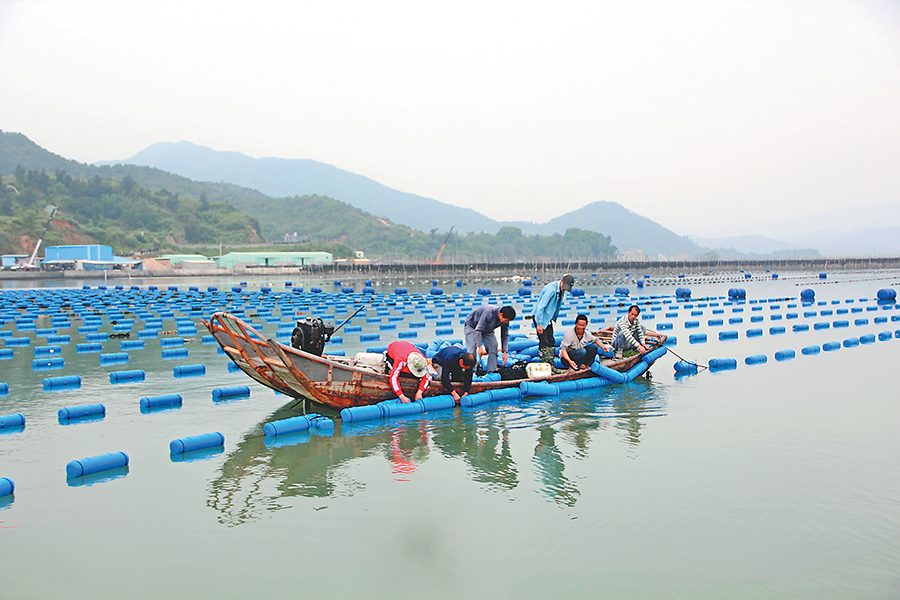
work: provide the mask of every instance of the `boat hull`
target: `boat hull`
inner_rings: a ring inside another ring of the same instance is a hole
[[[203,322],[227,355],[249,376],[261,384],[291,397],[302,398],[337,409],[373,404],[396,397],[390,386],[388,375],[353,365],[351,360],[343,357],[317,356],[267,338],[242,320],[228,313],[218,312]],[[558,382],[597,377],[591,370],[568,370],[542,379],[526,379],[491,381],[472,381],[471,393],[519,386],[522,381],[537,381]],[[617,371],[625,372],[642,360],[641,354],[621,359],[603,361],[604,365]],[[412,396],[417,392],[419,379],[400,377],[400,385],[406,395]],[[432,380],[424,391],[423,396],[434,396],[446,393],[439,381]],[[651,349],[663,346],[667,337],[648,332]]]

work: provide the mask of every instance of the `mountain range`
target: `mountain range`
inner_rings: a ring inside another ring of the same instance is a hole
[[[371,213],[422,231],[447,231],[452,224],[459,233],[474,232],[496,233],[501,227],[514,226],[529,234],[564,234],[567,228],[589,229],[608,235],[621,251],[635,250],[652,259],[664,256],[671,258],[701,256],[709,250],[645,217],[636,214],[615,202],[597,201],[542,224],[520,221],[496,221],[471,209],[456,207],[434,199],[392,189],[367,177],[342,170],[338,167],[307,159],[254,158],[235,152],[221,152],[185,141],[154,144],[129,158],[118,162],[153,167],[199,181],[224,182],[251,188],[273,197],[315,194],[334,198]],[[113,165],[112,160],[97,164]]]

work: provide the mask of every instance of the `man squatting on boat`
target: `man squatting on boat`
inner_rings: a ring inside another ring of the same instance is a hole
[[[645,342],[645,328],[643,327],[639,318],[640,309],[636,304],[629,307],[628,312],[617,321],[614,327],[612,335],[612,345],[616,352],[616,358],[621,358],[624,351],[633,350],[643,353],[649,352]]]

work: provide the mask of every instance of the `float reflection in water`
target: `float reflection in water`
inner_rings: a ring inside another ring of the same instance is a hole
[[[514,490],[526,479],[532,476],[547,499],[567,507],[576,504],[580,493],[573,478],[566,475],[567,462],[586,459],[595,436],[610,432],[620,436],[627,449],[639,443],[646,418],[664,415],[665,388],[645,379],[628,384],[535,399],[492,404],[489,410],[456,408],[423,415],[362,423],[343,423],[332,436],[307,432],[280,442],[281,436],[263,436],[265,423],[291,417],[312,406],[294,403],[280,409],[248,432],[226,459],[218,475],[211,483],[209,505],[220,513],[219,522],[231,526],[262,518],[266,513],[291,507],[291,497],[324,498],[353,495],[367,487],[365,482],[351,479],[347,467],[356,461],[388,460],[393,480],[410,480],[424,463],[437,457],[465,462],[470,479],[490,491],[503,492]],[[532,473],[524,472],[514,459],[518,443],[528,443],[527,452],[532,455]],[[574,446],[574,453],[562,452],[561,444]]]

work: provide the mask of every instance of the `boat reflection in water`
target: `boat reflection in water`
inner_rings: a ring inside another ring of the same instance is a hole
[[[291,508],[291,497],[325,498],[354,495],[366,485],[354,479],[347,467],[363,459],[382,457],[389,462],[393,480],[408,480],[423,463],[436,455],[465,461],[471,479],[489,491],[508,492],[517,489],[523,477],[534,476],[543,495],[562,506],[574,506],[581,495],[573,480],[565,475],[566,461],[589,459],[589,444],[600,431],[614,431],[630,449],[638,445],[648,418],[664,416],[665,388],[643,378],[626,385],[609,386],[587,392],[493,404],[484,410],[446,410],[411,418],[342,424],[339,420],[334,435],[322,436],[310,432],[264,439],[262,428],[265,423],[297,415],[301,410],[315,411],[317,407],[292,404],[280,409],[250,431],[227,458],[218,477],[211,481],[208,505],[220,513],[220,523],[232,526],[263,517],[267,512]],[[533,475],[523,475],[513,457],[513,441],[522,439],[522,430],[536,433],[532,458]],[[561,451],[561,445],[574,448],[571,452]]]

